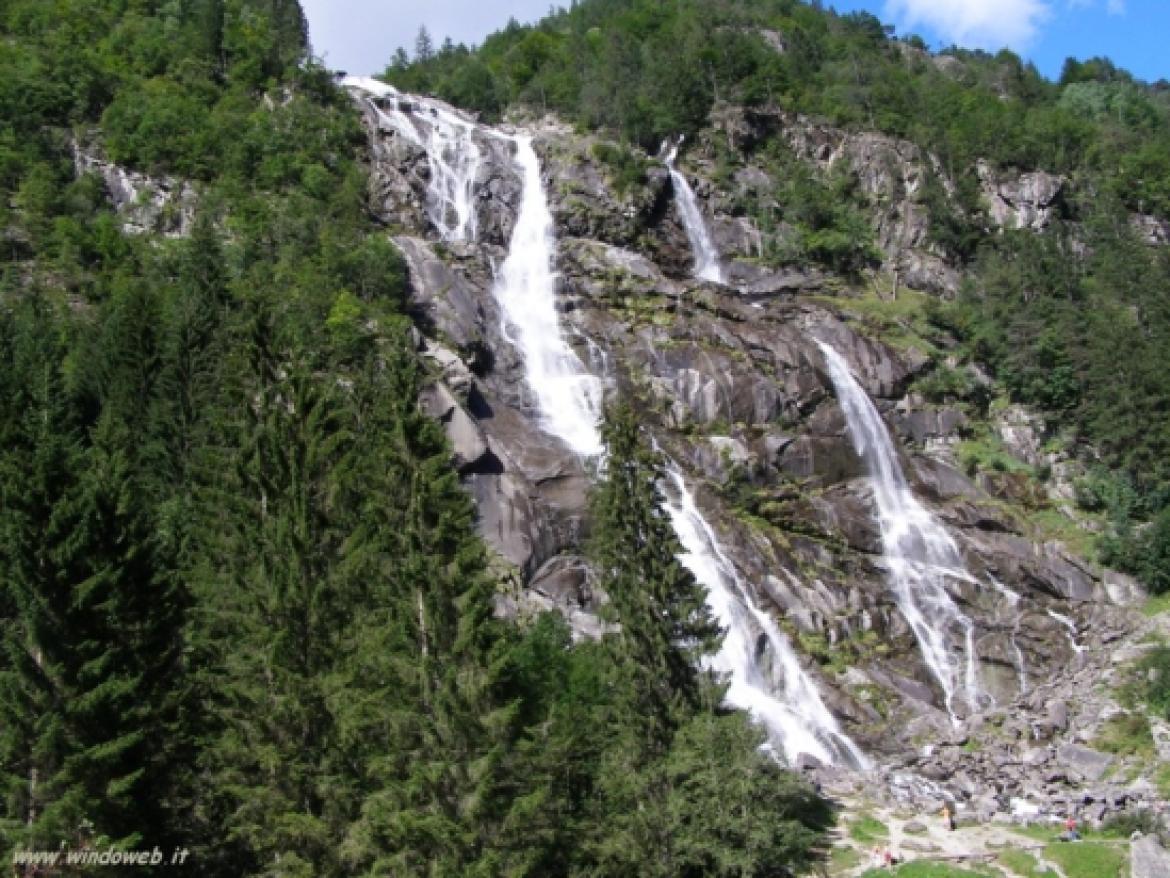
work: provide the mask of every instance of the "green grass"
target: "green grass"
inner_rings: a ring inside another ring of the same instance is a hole
[[[1164,798],[1170,798],[1170,763],[1164,763],[1159,766],[1154,775],[1153,781],[1160,795]]]
[[[889,296],[889,284],[883,284],[883,293],[881,297],[872,288],[864,291],[857,297],[812,296],[808,298],[825,301],[851,316],[869,331],[880,336],[883,341],[898,350],[916,349],[927,354],[938,353],[938,347],[930,340],[939,334],[937,329],[931,325],[927,317],[931,295],[904,288],[899,289],[897,299],[891,300]]]
[[[1045,849],[1045,858],[1057,864],[1068,878],[1122,878],[1128,858],[1128,845],[1117,845],[1111,846],[1087,842],[1058,843]]]
[[[1020,826],[1013,826],[1011,830],[1018,834],[1034,840],[1046,842],[1052,842],[1063,831],[1063,827],[1056,824],[1033,823]]]
[[[835,847],[830,851],[828,866],[830,875],[851,871],[862,863],[862,854],[854,847]]]
[[[946,864],[922,860],[918,860],[900,866],[892,871],[885,869],[872,869],[863,874],[862,878],[888,878],[892,875],[902,878],[985,878],[999,874],[981,868],[975,871]]]
[[[1166,612],[1170,612],[1170,591],[1164,594],[1151,596],[1143,606],[1142,611],[1146,616],[1152,617]]]
[[[1097,548],[1098,536],[1056,508],[1046,507],[1028,512],[1026,518],[1036,531],[1037,538],[1043,541],[1061,541],[1074,553],[1093,562],[1098,561]]]
[[[867,814],[862,814],[849,822],[848,834],[851,839],[864,843],[883,840],[889,837],[889,830],[886,824]]]
[[[1031,476],[1034,472],[1031,466],[1011,455],[997,438],[987,433],[981,436],[960,442],[956,447],[956,454],[961,467],[970,476],[979,471],[989,471],[1025,475]]]
[[[1012,872],[1024,878],[1059,878],[1050,868],[1040,871],[1038,862],[1034,855],[1026,851],[1013,849],[1008,849],[1000,852],[998,856],[999,862]]]
[[[1146,759],[1152,759],[1156,754],[1154,742],[1148,719],[1144,714],[1136,712],[1128,714],[1121,714],[1110,718],[1102,727],[1100,735],[1094,743],[1096,748],[1102,751],[1115,754],[1136,756]]]

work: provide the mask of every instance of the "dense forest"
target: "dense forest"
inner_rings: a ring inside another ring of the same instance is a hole
[[[350,99],[313,57],[297,0],[2,0],[0,21],[0,858],[20,850],[189,848],[186,873],[211,876],[429,875],[784,876],[815,864],[835,815],[831,804],[761,750],[762,733],[741,714],[720,708],[722,683],[700,668],[720,637],[660,510],[661,464],[631,411],[617,404],[607,415],[608,465],[593,494],[589,553],[609,602],[611,634],[577,644],[559,614],[506,623],[492,613],[496,582],[442,431],[416,405],[425,376],[405,309],[405,264],[368,212],[364,135]],[[387,79],[496,118],[523,105],[653,150],[664,136],[698,131],[721,102],[769,106],[904,137],[935,153],[960,186],[957,200],[935,199],[931,230],[969,278],[957,299],[932,306],[929,320],[961,341],[960,356],[989,369],[1015,399],[1041,408],[1097,456],[1079,502],[1109,516],[1102,557],[1170,591],[1170,256],[1138,241],[1130,213],[1170,218],[1170,88],[1138,82],[1106,60],[1070,61],[1055,84],[1013,55],[947,51],[940,65],[916,39],[898,40],[871,15],[837,15],[795,0],[585,0],[529,28],[511,24],[474,50],[421,38],[389,61]],[[1063,222],[1048,232],[990,235],[967,180],[975,160],[1066,174],[1073,183]],[[198,205],[188,236],[125,233],[96,174],[79,172],[77,154],[95,150],[122,167],[195,185]],[[816,240],[848,245],[813,247],[803,257],[851,272],[866,263],[849,191],[794,173],[792,200],[823,201],[792,217]]]
[[[0,324],[0,857],[24,851],[188,849],[181,872],[202,875],[779,875],[813,862],[833,815],[829,804],[760,750],[761,734],[742,714],[720,710],[720,685],[697,662],[720,638],[659,510],[659,465],[628,410],[609,417],[610,467],[595,496],[594,552],[620,633],[574,646],[566,622],[551,613],[517,627],[494,618],[488,561],[441,429],[416,406],[423,373],[403,308],[404,264],[367,213],[362,132],[350,100],[309,56],[304,17],[294,0],[11,0],[0,5],[0,219],[4,243]],[[76,152],[97,149],[127,168],[194,181],[200,198],[189,236],[126,235],[95,174],[77,172]]]
[[[837,14],[798,0],[588,0],[527,27],[513,22],[473,50],[420,33],[411,54],[400,48],[385,71],[386,79],[408,90],[434,94],[492,118],[518,107],[553,112],[588,128],[599,128],[654,153],[664,138],[703,130],[713,107],[728,103],[775,108],[858,130],[874,130],[910,141],[934,155],[956,187],[950,198],[935,181],[929,193],[932,237],[964,271],[964,288],[956,300],[933,307],[930,319],[962,340],[965,360],[989,369],[1015,400],[1045,411],[1056,433],[1067,427],[1093,463],[1094,475],[1079,486],[1080,503],[1111,522],[1099,545],[1102,560],[1138,575],[1157,592],[1170,589],[1170,266],[1170,252],[1144,245],[1130,220],[1134,214],[1170,220],[1170,83],[1142,83],[1106,59],[1067,60],[1058,82],[1050,82],[1008,49],[995,55],[952,48],[936,56],[915,36],[900,38],[869,13]],[[867,236],[847,180],[818,181],[802,167],[791,167],[784,219],[800,228],[805,245],[796,256],[838,271],[856,271],[871,263]],[[1069,178],[1060,221],[1040,236],[1027,231],[990,234],[974,171],[978,160],[1021,171],[1040,169]]]

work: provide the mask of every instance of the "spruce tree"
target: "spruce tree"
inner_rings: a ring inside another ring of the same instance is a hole
[[[418,371],[400,338],[384,363],[364,378],[363,435],[370,439],[359,458],[353,485],[361,522],[353,537],[350,575],[370,585],[365,608],[355,622],[333,685],[333,699],[344,741],[362,758],[362,783],[368,790],[345,844],[348,862],[377,875],[465,875],[491,819],[484,808],[508,711],[496,709],[490,687],[489,651],[496,636],[484,547],[473,530],[474,510],[450,463],[450,451],[439,427],[417,410]]]
[[[712,697],[711,678],[700,669],[701,657],[716,650],[721,632],[705,602],[704,590],[678,559],[682,548],[662,507],[660,484],[664,475],[661,459],[642,439],[638,420],[630,407],[621,404],[609,411],[602,431],[609,451],[604,478],[592,496],[593,534],[592,552],[602,590],[609,596],[612,615],[620,630],[610,637],[618,664],[624,669],[627,684],[622,707],[643,726],[641,731],[649,753],[663,753],[675,728]]]
[[[59,349],[26,335],[41,328],[34,319],[24,330],[26,358],[18,356],[15,371],[29,386],[14,443],[3,451],[3,471],[25,475],[19,487],[5,477],[0,530],[3,535],[0,563],[14,616],[2,635],[6,664],[0,679],[0,722],[5,728],[0,755],[4,767],[6,839],[48,848],[83,842],[81,833],[122,845],[168,842],[175,837],[173,799],[181,772],[182,632],[186,600],[153,539],[152,506],[136,451],[140,439],[125,418],[133,413],[112,404],[101,411],[86,440],[63,378]]]

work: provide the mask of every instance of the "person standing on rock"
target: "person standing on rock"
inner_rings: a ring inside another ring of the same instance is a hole
[[[945,802],[941,811],[944,823],[948,831],[953,831],[956,829],[954,811],[949,802]]]

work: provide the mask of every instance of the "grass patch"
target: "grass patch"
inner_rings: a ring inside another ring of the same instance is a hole
[[[1031,466],[1011,455],[997,437],[984,432],[984,435],[960,442],[956,447],[956,455],[961,468],[970,476],[974,476],[979,470],[1032,476],[1034,472]]]
[[[1058,541],[1063,543],[1074,553],[1095,563],[1099,560],[1097,550],[1098,536],[1055,507],[1045,507],[1028,513],[1027,520],[1035,529],[1037,538],[1043,541]]]
[[[1164,763],[1159,766],[1154,775],[1153,781],[1160,795],[1164,798],[1170,798],[1170,763]]]
[[[1142,611],[1146,616],[1151,617],[1159,615],[1163,613],[1170,612],[1170,591],[1159,595],[1151,596],[1144,604]]]
[[[828,866],[830,874],[837,874],[853,870],[862,863],[862,854],[854,847],[835,847],[830,851]]]
[[[1128,845],[1109,846],[1087,842],[1074,842],[1053,845],[1045,849],[1045,857],[1058,865],[1068,878],[1121,878],[1128,861]]]
[[[877,335],[893,348],[900,350],[915,349],[928,355],[939,354],[939,347],[931,340],[939,335],[939,331],[929,320],[934,297],[911,289],[899,288],[897,299],[890,299],[886,290],[881,297],[871,288],[854,297],[810,296],[814,300],[820,299],[854,318],[867,332]]]
[[[1064,828],[1052,823],[1032,823],[1030,824],[1012,826],[1012,832],[1036,841],[1053,842]]]
[[[1137,756],[1148,760],[1155,756],[1155,746],[1148,719],[1143,713],[1135,712],[1111,717],[1102,727],[1101,732],[1095,743],[1096,748],[1105,752],[1126,756]]]
[[[863,814],[849,822],[848,834],[851,839],[863,843],[867,843],[887,839],[889,835],[889,830],[886,824],[867,814]]]
[[[1013,873],[1024,878],[1059,878],[1051,869],[1040,870],[1037,858],[1027,851],[1012,849],[1008,849],[1000,852],[997,858],[1000,863]]]

